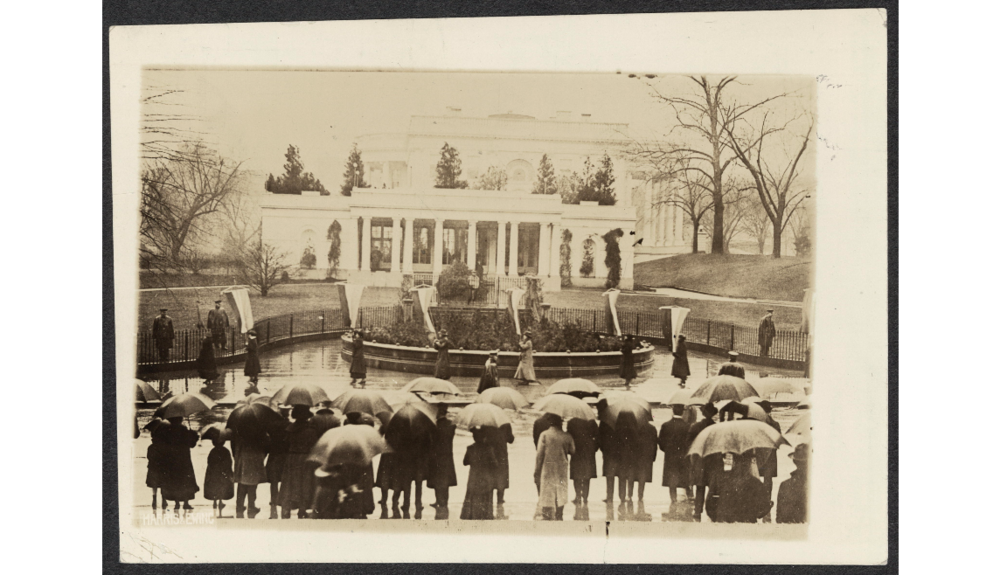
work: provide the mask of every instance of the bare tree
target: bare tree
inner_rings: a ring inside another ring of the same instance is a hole
[[[699,230],[704,216],[714,205],[712,191],[707,183],[707,177],[702,174],[682,169],[674,171],[660,172],[649,181],[657,184],[663,177],[672,182],[674,188],[666,199],[662,203],[675,206],[681,209],[691,223],[694,231],[692,235],[692,253],[698,253],[699,247]]]
[[[811,254],[812,241],[811,234],[811,219],[809,211],[803,206],[794,212],[789,221],[797,256],[805,256]]]
[[[241,190],[230,195],[223,204],[217,219],[222,247],[222,253],[228,264],[232,273],[239,264],[242,251],[254,237],[260,234],[262,225],[260,207],[256,197],[250,192],[246,190]]]
[[[143,88],[140,143],[142,159],[147,160],[171,160],[185,157],[185,151],[200,143],[205,133],[196,129],[201,121],[200,117],[189,113],[182,97],[186,90],[156,85],[148,85]]]
[[[712,195],[713,219],[713,229],[720,231],[713,234],[711,253],[725,253],[724,231],[726,203],[724,199],[726,191],[725,172],[736,158],[729,149],[728,134],[744,116],[772,101],[788,95],[784,93],[749,104],[741,104],[729,101],[724,94],[726,88],[736,80],[736,76],[725,76],[714,82],[705,76],[695,77],[689,77],[698,87],[694,94],[686,96],[665,95],[651,85],[654,97],[672,109],[676,123],[671,132],[677,130],[691,136],[692,140],[679,143],[636,143],[630,152],[631,157],[644,160],[655,167],[693,171],[704,177],[706,184]],[[682,162],[670,161],[683,158]]]
[[[226,160],[200,142],[183,150],[178,156],[151,159],[141,174],[141,219],[140,230],[142,255],[150,260],[165,261],[167,265],[177,265],[181,260],[182,254],[192,238],[211,233],[203,227],[212,216],[221,210],[229,198],[240,187],[243,174],[240,163]]]
[[[758,253],[763,255],[767,238],[772,229],[772,224],[761,202],[756,198],[748,202],[741,225],[741,230],[756,241],[758,248]]]
[[[813,126],[811,122],[795,155],[781,163],[770,159],[765,152],[765,142],[771,137],[785,131],[788,124],[778,126],[769,123],[769,113],[764,113],[759,123],[741,122],[739,127],[727,126],[726,131],[732,149],[743,166],[751,175],[761,203],[772,225],[772,257],[781,258],[782,235],[790,219],[795,212],[809,196],[809,188],[798,183],[800,162],[811,138]]]
[[[726,205],[726,216],[722,230],[723,236],[723,253],[730,254],[730,245],[734,237],[741,231],[743,222],[753,204],[759,204],[758,199],[750,194],[756,189],[746,181],[727,175],[723,200]],[[705,233],[712,241],[715,231],[714,227],[705,227]]]
[[[286,282],[287,272],[290,267],[287,263],[288,254],[280,251],[274,246],[264,242],[259,234],[242,252],[236,272],[237,281],[255,289],[265,298],[274,286]]]

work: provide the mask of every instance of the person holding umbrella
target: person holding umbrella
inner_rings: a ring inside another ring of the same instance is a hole
[[[498,370],[498,351],[491,351],[484,366],[484,371],[478,386],[477,393],[482,393],[488,389],[500,386],[500,382]]]
[[[436,430],[434,422],[420,408],[408,403],[394,413],[386,426],[385,439],[395,452],[392,464],[391,483],[393,490],[393,512],[396,517],[399,510],[399,497],[403,494],[403,517],[409,519],[410,495],[410,486],[414,483],[414,518],[420,519],[422,515],[422,485],[428,474]]]
[[[287,429],[289,422],[290,406],[282,405],[279,409],[279,416],[268,429],[268,445],[265,469],[266,480],[269,484],[270,496],[270,519],[279,519],[280,495],[280,489],[285,466],[287,462],[289,447]]]
[[[633,352],[634,348],[634,336],[630,334],[625,337],[621,347],[621,360],[619,376],[625,381],[626,390],[630,388],[632,382],[637,376],[634,364]]]
[[[497,506],[497,519],[504,519],[503,507],[505,500],[505,490],[509,488],[509,476],[510,472],[509,465],[508,444],[515,442],[511,424],[505,423],[497,427],[485,427],[484,431],[487,436],[487,442],[493,450],[497,463],[497,470],[495,475],[497,496],[496,500]]]
[[[368,460],[366,464],[361,465],[360,470],[349,466],[344,471],[354,482],[360,490],[360,498],[361,512],[365,518],[375,510],[373,490],[376,483],[372,462]],[[321,438],[328,430],[338,428],[341,424],[328,406],[316,412],[310,421],[317,430]],[[345,415],[345,425],[356,426],[364,426],[374,428],[375,424],[375,419],[367,413],[352,412]],[[356,477],[352,473],[361,474]],[[336,420],[336,425],[330,425]],[[323,402],[327,405],[332,402]],[[316,477],[322,477],[318,473]],[[389,454],[383,454],[384,457]]]
[[[575,495],[574,504],[579,508],[584,510],[587,506],[591,479],[597,478],[596,459],[596,452],[598,447],[599,431],[598,425],[595,421],[572,418],[567,423],[567,431],[573,439],[575,450],[570,461],[570,478],[573,482]]]
[[[527,385],[533,382],[537,382],[533,364],[533,357],[532,334],[531,330],[525,330],[519,342],[520,353],[519,362],[514,378],[519,384]]]
[[[612,514],[615,489],[615,480],[618,473],[617,469],[619,460],[618,447],[614,439],[614,431],[604,415],[607,409],[608,404],[606,399],[602,398],[597,402],[597,409],[599,417],[598,436],[598,445],[602,455],[602,473],[605,477],[607,486],[605,502],[608,508],[608,514]]]
[[[437,406],[437,417],[435,430],[431,471],[427,479],[427,486],[435,491],[435,501],[431,506],[438,510],[437,516],[443,515],[442,519],[446,519],[447,515],[450,486],[457,486],[457,479],[454,462],[453,445],[456,425],[447,418],[448,405],[440,402]]]
[[[538,447],[540,436],[559,419],[557,416],[548,413],[544,413],[537,418],[533,424],[533,439],[535,447]]]
[[[163,419],[155,418],[145,427],[151,432],[151,443],[147,449],[147,468],[146,485],[152,489],[152,506],[154,513],[157,508],[157,490],[161,491],[162,509],[166,509],[168,504],[167,499],[162,492],[168,480],[169,471],[167,467],[170,457],[170,449],[166,444],[166,440],[168,424]]]
[[[437,358],[435,368],[434,377],[438,379],[449,380],[451,375],[449,349],[453,346],[448,337],[447,330],[443,329],[439,331],[438,336],[433,345],[437,352]]]
[[[777,476],[777,450],[758,450],[754,453],[757,458],[758,471],[768,495],[769,499],[773,493],[773,484],[774,480]],[[772,418],[770,414],[773,408],[770,402],[766,400],[757,402],[767,415],[764,422],[780,433],[781,433],[780,425]],[[763,518],[763,523],[771,523],[770,511]]]
[[[723,462],[732,457],[732,470],[713,474],[708,490],[708,500],[706,504],[706,511],[713,522],[728,523],[754,523],[770,511],[772,504],[762,482],[751,474],[752,453],[737,454],[729,453],[724,455]]]
[[[686,385],[686,380],[691,374],[688,360],[686,344],[686,336],[682,334],[678,336],[676,348],[673,353],[673,361],[671,371],[671,375],[680,379],[679,388],[684,389]]]
[[[174,334],[174,330],[172,320],[167,314],[167,308],[159,308],[160,315],[153,320],[152,331],[152,336],[157,348],[160,363],[169,363],[170,350],[173,346]]]
[[[460,516],[461,520],[494,520],[493,500],[494,478],[498,465],[493,449],[487,443],[487,437],[482,427],[472,428],[473,444],[468,447],[462,463],[470,468],[466,493]]]
[[[542,520],[563,520],[563,508],[568,500],[569,466],[568,458],[575,453],[575,446],[572,437],[562,429],[562,419],[553,417],[551,426],[541,434],[536,454],[535,475],[535,482],[538,487],[539,495],[538,506],[541,510]]]
[[[224,445],[228,437],[225,431],[214,426],[204,433],[203,439],[207,437],[212,441],[213,447],[208,457],[204,484],[205,488],[203,494],[205,498],[213,501],[213,509],[217,509],[220,517],[225,506],[223,501],[233,499],[234,493],[233,460],[229,451]]]
[[[352,387],[358,386],[365,387],[366,375],[367,372],[364,349],[364,341],[362,333],[360,329],[354,329],[352,341],[352,359],[350,367],[351,383]]]
[[[258,344],[257,335],[255,329],[251,329],[247,332],[246,355],[246,359],[244,369],[244,375],[249,377],[249,382],[255,386],[258,382],[258,377],[261,372],[258,350]]]
[[[658,437],[659,448],[664,452],[664,460],[662,485],[668,487],[671,505],[675,505],[677,501],[677,487],[684,487],[688,499],[692,499],[690,487],[687,451],[689,446],[688,437],[690,426],[682,419],[685,408],[684,404],[675,404],[671,406],[673,414],[672,419],[662,425]]]
[[[728,351],[728,361],[721,366],[718,375],[728,375],[740,378],[745,379],[745,367],[737,361],[739,353],[735,351]]]
[[[713,455],[703,461],[701,468],[698,470],[691,468],[689,462],[690,477],[688,481],[695,487],[695,503],[694,516],[696,521],[700,521],[701,516],[704,506],[708,482],[704,480],[704,475],[713,473],[716,467],[721,465],[721,456]],[[685,457],[691,445],[701,432],[715,423],[714,418],[718,411],[712,403],[706,403],[700,407],[704,419],[691,425],[688,431],[686,445],[684,449]]]
[[[265,464],[265,454],[269,446],[269,433],[264,429],[247,426],[235,430],[230,440],[234,458],[234,480],[236,484],[236,518],[244,518],[245,512],[251,520],[261,511],[256,506],[257,486],[262,483],[266,483],[269,479]],[[264,406],[256,403],[256,407],[248,406],[234,410],[230,417],[231,422],[246,412],[270,409]]]
[[[175,513],[179,510],[183,501],[183,510],[193,510],[189,502],[200,489],[196,481],[190,450],[196,446],[199,438],[197,432],[188,429],[183,422],[183,416],[169,417],[163,439],[168,449],[165,465],[167,471],[166,480],[161,490],[163,498],[175,501]]]
[[[205,386],[209,384],[215,379],[219,377],[216,364],[212,337],[208,336],[203,340],[199,355],[196,361],[196,369],[200,378],[204,379]]]
[[[312,415],[309,405],[297,404],[292,406],[291,417],[293,421],[286,428],[288,440],[288,455],[282,475],[282,481],[280,491],[281,518],[286,519],[291,517],[291,511],[296,508],[298,519],[306,518],[315,495],[315,466],[307,461],[310,451],[320,438],[316,429],[309,421]]]
[[[797,468],[791,472],[790,478],[782,482],[778,492],[775,519],[777,523],[807,523],[808,467],[809,445],[805,443],[797,444],[790,456]]]
[[[644,498],[645,484],[652,482],[654,464],[657,454],[657,431],[651,422],[639,423],[638,430],[638,437],[640,460],[637,478],[637,518],[648,520],[644,507]]]

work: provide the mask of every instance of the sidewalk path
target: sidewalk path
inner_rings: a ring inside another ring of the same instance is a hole
[[[631,295],[642,296],[665,296],[677,298],[743,303],[780,306],[785,307],[802,308],[802,302],[781,301],[764,299],[758,300],[750,298],[738,298],[708,294],[674,288],[655,288],[655,294],[651,294],[647,292],[636,292]]]
[[[176,287],[150,288],[145,288],[138,290],[142,292],[161,291],[174,290],[211,289],[224,289],[232,286],[223,285],[218,286],[198,286]]]

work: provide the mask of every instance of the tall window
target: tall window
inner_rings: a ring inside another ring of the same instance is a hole
[[[443,233],[444,252],[443,259],[443,265],[450,265],[458,261],[466,262],[468,229],[444,228]]]
[[[413,255],[413,262],[416,264],[431,264],[432,228],[425,225],[416,224],[414,230]]]
[[[538,262],[538,252],[540,229],[536,226],[522,226],[519,231],[518,242],[518,268],[526,273],[536,273]]]
[[[391,270],[391,261],[392,229],[391,224],[384,224],[372,222],[372,270]]]

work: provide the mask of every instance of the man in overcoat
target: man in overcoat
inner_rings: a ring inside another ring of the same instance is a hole
[[[677,502],[677,487],[683,487],[689,499],[691,498],[687,451],[689,446],[688,435],[690,427],[683,419],[685,406],[682,404],[671,405],[673,413],[672,419],[663,424],[660,429],[657,442],[659,447],[664,453],[663,479],[662,485],[668,487],[670,499],[672,504]]]
[[[160,316],[154,318],[152,329],[152,335],[158,351],[160,363],[165,363],[169,361],[170,350],[173,344],[174,334],[172,319],[166,313],[168,308],[160,308]]]
[[[808,470],[808,456],[809,448],[808,444],[798,444],[793,452],[789,454],[797,468],[791,474],[790,478],[784,481],[779,488],[777,500],[776,523],[805,523],[807,519]]]
[[[704,506],[709,477],[716,469],[719,457],[713,456],[703,459],[702,465],[703,469],[701,477],[691,477],[690,482],[695,485],[696,494],[694,516],[696,521],[700,521]],[[688,448],[701,432],[714,423],[713,417],[719,412],[712,403],[707,403],[700,408],[704,418],[690,426],[687,437]]]
[[[212,335],[215,347],[225,351],[226,348],[226,331],[230,327],[228,315],[221,307],[221,300],[216,300],[214,309],[209,312],[207,320],[207,326]]]
[[[735,351],[728,351],[728,361],[721,366],[718,375],[728,375],[738,377],[745,380],[745,367],[737,361],[739,353]]]
[[[766,314],[760,321],[758,329],[758,342],[760,349],[760,357],[768,357],[770,348],[776,335],[776,329],[773,320],[773,309],[768,309]]]

